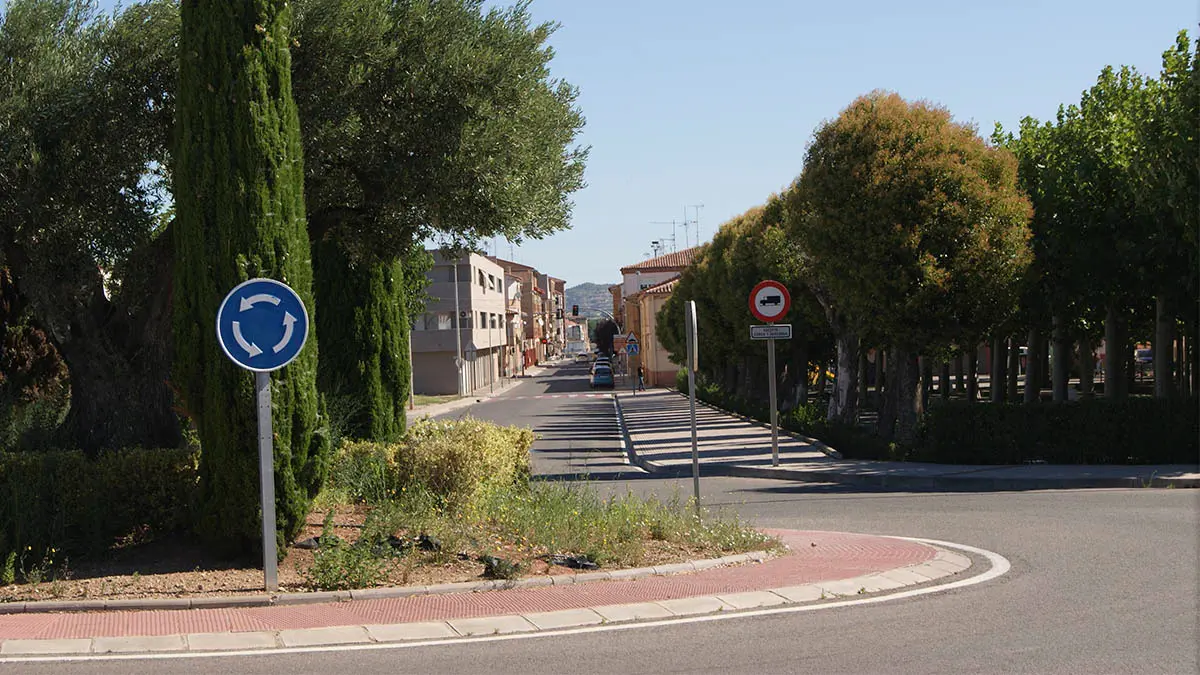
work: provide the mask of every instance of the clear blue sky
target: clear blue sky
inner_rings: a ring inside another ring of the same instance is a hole
[[[534,18],[562,24],[551,43],[557,52],[551,72],[581,88],[579,102],[588,122],[581,141],[591,147],[585,189],[575,195],[573,230],[514,248],[514,258],[568,282],[617,282],[620,267],[643,260],[652,240],[671,236],[671,226],[650,223],[683,219],[686,205],[699,204],[700,239],[707,242],[718,225],[760,203],[797,176],[813,129],[862,94],[878,88],[895,91],[908,99],[927,99],[948,107],[958,120],[974,122],[986,137],[997,120],[1011,129],[1023,115],[1052,118],[1059,104],[1076,102],[1105,65],[1130,65],[1149,75],[1158,73],[1161,55],[1181,28],[1195,36],[1200,15],[1197,0],[1010,0],[1002,3],[959,0],[820,2],[797,0],[532,0]],[[499,255],[508,257],[509,244],[499,241]],[[678,249],[685,245],[682,228],[676,233]]]

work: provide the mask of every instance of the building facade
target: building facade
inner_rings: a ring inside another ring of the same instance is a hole
[[[614,304],[614,315],[618,317],[622,335],[634,334],[639,340],[639,355],[625,359],[624,367],[634,374],[639,366],[643,368],[647,386],[669,386],[674,384],[677,367],[670,363],[666,351],[661,348],[655,335],[655,319],[657,312],[670,296],[679,277],[700,251],[702,247],[692,247],[653,258],[621,268],[622,282],[609,288]],[[618,340],[618,348],[623,347],[623,340]]]
[[[431,282],[426,292],[430,297],[424,314],[414,319],[411,337],[414,393],[432,395],[456,394],[465,395],[495,387],[499,378],[507,372],[504,363],[508,338],[507,321],[508,311],[506,274],[502,267],[484,256],[472,253],[457,259],[448,258],[439,250],[433,250],[434,263],[427,275]]]

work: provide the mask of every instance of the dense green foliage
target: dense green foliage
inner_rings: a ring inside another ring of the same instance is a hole
[[[1199,402],[1194,399],[1157,399],[1146,397],[1131,397],[1120,401],[1106,398],[1040,405],[994,404],[985,406],[954,402],[933,407],[925,418],[921,440],[910,457],[920,461],[972,464],[1020,464],[1036,461],[1058,464],[1194,464],[1200,452]]]
[[[90,450],[133,444],[170,445],[179,443],[179,427],[166,381],[170,258],[161,256],[154,239],[162,228],[160,187],[166,187],[166,150],[173,114],[177,33],[172,28],[173,4],[165,0],[134,5],[112,18],[98,14],[94,3],[81,0],[14,0],[0,9],[0,164],[0,265],[10,273],[20,320],[44,335],[55,356],[65,363],[70,377],[70,409],[62,427],[63,442]],[[34,357],[38,346],[18,342],[8,344]]]
[[[404,274],[401,264],[357,263],[350,261],[336,241],[315,242],[313,249],[315,283],[314,292],[322,309],[336,307],[342,310],[320,311],[315,328],[327,348],[322,350],[318,371],[318,386],[327,401],[335,441],[341,437],[395,440],[405,429],[411,367],[408,354],[409,326],[406,316]]]
[[[774,279],[788,286],[792,299],[792,310],[779,321],[792,324],[794,339],[776,343],[778,366],[789,375],[783,382],[781,398],[790,405],[805,397],[809,361],[827,361],[831,346],[829,329],[811,288],[806,284],[801,260],[782,226],[782,202],[773,196],[764,207],[754,208],[722,225],[687,270],[657,317],[657,338],[677,364],[683,362],[686,355],[684,303],[693,299],[697,304],[699,343],[699,372],[709,381],[718,383],[735,395],[767,401],[766,342],[750,340],[749,326],[760,322],[752,316],[747,299],[752,288],[763,279]]]
[[[190,523],[192,503],[197,494],[196,451],[167,449],[134,449],[103,452],[91,459],[79,451],[50,451],[35,453],[0,453],[0,540],[0,556],[31,551],[38,557],[52,547],[67,555],[97,553],[121,542],[143,542],[187,527]]]
[[[294,289],[313,315],[320,316],[312,301],[312,270],[303,199],[303,167],[297,111],[291,97],[290,12],[284,0],[256,3],[252,11],[234,0],[189,0],[182,5],[182,39],[175,166],[177,218],[173,229],[176,261],[174,292],[175,361],[173,377],[201,440],[201,512],[197,526],[202,535],[232,551],[249,552],[261,547],[254,376],[232,364],[220,351],[212,325],[219,304],[231,288],[248,278],[277,278]],[[328,429],[321,429],[316,383],[317,337],[310,332],[307,345],[293,363],[271,375],[278,530],[282,540],[290,540],[303,524],[309,503],[324,479],[329,446]]]
[[[324,343],[338,346],[322,352],[319,383],[338,413],[350,416],[343,432],[361,438],[388,440],[404,430],[403,406],[409,395],[407,341],[410,318],[421,312],[394,308],[405,292],[396,279],[424,274],[409,253],[430,235],[469,247],[487,237],[538,238],[569,227],[570,194],[581,187],[585,150],[571,147],[584,121],[574,104],[576,89],[548,77],[550,25],[532,25],[526,6],[486,10],[475,0],[444,2],[392,2],[385,0],[302,0],[297,6],[295,83],[306,156],[306,189],[317,279],[315,296],[322,311],[316,329]]]

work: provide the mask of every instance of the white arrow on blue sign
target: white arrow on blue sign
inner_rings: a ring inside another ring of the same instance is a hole
[[[285,284],[271,279],[257,278],[239,284],[229,293],[221,304],[217,316],[217,336],[222,349],[229,358],[243,368],[257,372],[270,372],[285,366],[297,356],[306,341],[309,328],[309,319],[305,306],[296,293]]]

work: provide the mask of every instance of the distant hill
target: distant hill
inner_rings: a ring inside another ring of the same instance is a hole
[[[580,305],[580,316],[592,318],[598,318],[604,316],[596,309],[601,309],[612,312],[612,297],[608,289],[612,284],[583,283],[565,289],[566,298],[565,302],[568,313],[573,305]]]

